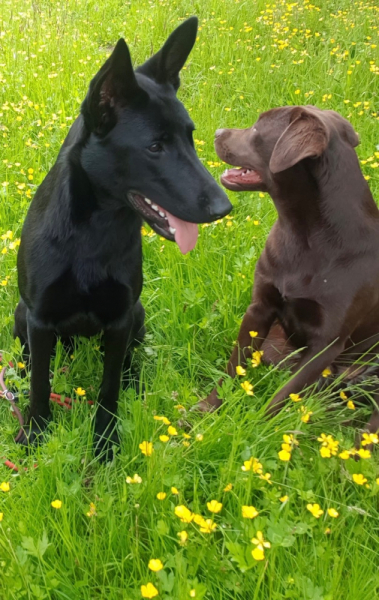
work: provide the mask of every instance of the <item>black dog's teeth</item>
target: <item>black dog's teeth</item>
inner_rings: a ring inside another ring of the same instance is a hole
[[[144,200],[149,206],[149,207],[159,214],[160,217],[166,219],[164,220],[168,221],[166,214],[155,204],[148,198],[144,196]],[[169,231],[173,236],[176,232],[176,229],[172,227],[168,227]]]

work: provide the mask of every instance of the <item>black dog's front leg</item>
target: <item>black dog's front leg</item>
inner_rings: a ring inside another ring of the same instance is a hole
[[[103,377],[99,397],[99,405],[97,409],[95,427],[95,454],[105,460],[112,459],[111,443],[118,444],[119,440],[116,428],[116,420],[117,404],[120,386],[122,369],[125,354],[129,340],[130,331],[129,327],[124,325],[120,328],[115,328],[109,329],[104,332],[104,366]]]
[[[27,315],[27,328],[28,340],[31,357],[31,384],[30,403],[28,415],[26,422],[19,432],[15,440],[16,442],[27,446],[33,444],[36,440],[38,435],[45,429],[51,414],[49,405],[50,389],[49,376],[50,358],[54,339],[54,335],[53,331],[44,327],[36,321],[28,310]]]

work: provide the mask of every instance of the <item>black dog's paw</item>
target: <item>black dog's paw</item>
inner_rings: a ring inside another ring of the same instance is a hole
[[[96,457],[102,462],[111,462],[114,458],[114,447],[120,445],[119,435],[116,430],[112,430],[114,431],[108,435],[105,433],[102,435],[95,434],[94,443],[94,452]]]
[[[15,442],[28,448],[42,441],[44,437],[44,433],[47,427],[49,419],[31,419],[21,427],[15,439]]]
[[[108,462],[113,460],[114,456],[114,446],[119,447],[120,441],[117,429],[117,419],[113,416],[101,410],[100,406],[98,412],[96,419],[94,442],[94,448],[95,456],[102,462]]]

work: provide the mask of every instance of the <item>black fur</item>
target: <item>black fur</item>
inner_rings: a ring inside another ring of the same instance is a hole
[[[38,433],[44,429],[50,416],[49,399],[49,359],[56,335],[65,336],[78,335],[91,336],[103,331],[105,356],[103,380],[100,391],[95,430],[98,452],[109,457],[110,441],[118,442],[114,426],[122,367],[125,355],[135,341],[141,341],[144,333],[144,310],[139,299],[142,288],[142,255],[141,232],[143,216],[159,234],[174,239],[160,218],[137,204],[146,197],[175,216],[193,223],[210,222],[228,213],[232,209],[228,199],[197,158],[192,141],[193,125],[185,109],[176,97],[180,71],[196,39],[197,18],[190,18],[173,32],[161,50],[137,70],[133,70],[128,48],[124,40],[119,40],[113,52],[92,81],[80,115],[71,128],[54,165],[37,191],[25,220],[18,257],[18,279],[21,299],[15,313],[15,335],[29,348],[31,356],[31,395],[28,419],[15,441],[26,445],[34,442]]]

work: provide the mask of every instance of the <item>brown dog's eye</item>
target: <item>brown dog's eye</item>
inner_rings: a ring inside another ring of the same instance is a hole
[[[157,142],[153,144],[148,148],[150,152],[151,152],[155,153],[160,152],[163,150],[163,146],[159,143]]]

